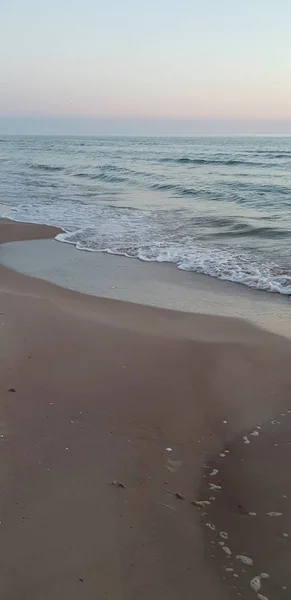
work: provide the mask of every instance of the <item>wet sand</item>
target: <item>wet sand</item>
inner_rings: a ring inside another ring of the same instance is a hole
[[[195,315],[83,295],[0,267],[1,445],[1,519],[0,555],[2,596],[8,600],[120,599],[169,600],[197,598],[204,600],[241,598],[287,598],[291,588],[289,541],[283,534],[291,535],[289,498],[289,436],[291,393],[290,342],[243,321],[208,315]],[[47,237],[57,232],[43,226],[0,223],[0,241]],[[265,572],[271,577],[258,579],[262,589],[255,591],[250,585],[253,579]],[[219,544],[221,531],[226,532],[230,558]],[[251,556],[254,565],[244,565],[235,554]],[[235,571],[224,571],[228,564],[235,563]],[[266,516],[266,512],[283,512],[280,516]],[[258,425],[260,436],[250,436]],[[211,504],[196,505],[202,500]],[[246,434],[251,443],[244,444]]]
[[[66,288],[96,296],[193,313],[227,316],[246,319],[266,329],[291,338],[290,300],[288,296],[251,289],[246,286],[216,279],[206,275],[180,270],[175,265],[166,263],[146,262],[135,259],[103,253],[76,250],[74,245],[59,242],[53,239],[40,239],[5,244],[1,251],[1,263],[8,267],[21,273],[46,280]]]
[[[291,539],[290,516],[291,482],[288,475],[291,457],[291,409],[257,425],[246,437],[238,436],[204,467],[204,480],[201,491],[201,498],[209,498],[211,489],[212,501],[199,509],[207,532],[208,544],[208,555],[220,569],[221,577],[240,594],[242,598],[248,597],[245,592],[249,587],[249,598],[255,597],[251,590],[257,586],[259,594],[269,599],[283,600],[291,597],[290,575]]]

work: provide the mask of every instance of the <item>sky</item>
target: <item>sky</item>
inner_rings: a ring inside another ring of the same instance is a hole
[[[152,133],[291,133],[291,44],[290,39],[291,5],[290,0],[97,0],[0,0],[0,133],[19,133]]]

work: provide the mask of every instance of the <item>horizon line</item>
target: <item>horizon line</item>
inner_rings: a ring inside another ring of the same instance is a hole
[[[160,137],[291,137],[291,130],[289,133],[275,132],[270,133],[266,132],[227,132],[187,133],[150,133],[146,134],[136,133],[137,134],[129,133],[75,133],[77,134],[71,133],[70,134],[64,133],[20,133],[10,132],[1,133],[0,129],[0,136],[5,137],[28,137],[26,136],[35,137],[130,137],[134,138],[139,137],[149,138]]]

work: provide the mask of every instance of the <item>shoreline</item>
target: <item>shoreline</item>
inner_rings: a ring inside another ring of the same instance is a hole
[[[24,232],[20,222],[16,224],[22,232],[21,242],[13,240],[2,246],[0,261],[3,265],[22,274],[48,281],[64,288],[89,295],[189,313],[205,314],[244,319],[272,332],[291,338],[290,298],[280,294],[251,289],[244,285],[213,278],[207,275],[179,270],[171,263],[144,262],[139,260],[111,254],[77,250],[74,245],[51,239],[50,230],[54,236],[59,233],[59,229],[46,226],[24,224]],[[26,232],[31,231],[34,239],[25,241]],[[44,231],[43,239],[36,231]]]
[[[100,598],[154,600],[192,598],[194,589],[202,600],[224,600],[236,597],[238,588],[247,600],[255,597],[248,583],[258,565],[264,564],[267,545],[263,542],[256,547],[255,568],[250,570],[248,580],[234,591],[232,582],[223,579],[220,562],[211,558],[202,512],[191,502],[203,500],[203,463],[213,461],[225,447],[232,448],[259,423],[262,428],[278,413],[289,410],[291,383],[289,341],[246,322],[221,316],[193,314],[81,294],[38,279],[19,274],[1,266],[0,298],[1,302],[1,447],[4,459],[1,469],[1,539],[2,585],[5,598],[61,600],[66,597],[94,600],[97,589]],[[44,226],[0,223],[0,241],[49,236],[53,232]],[[223,494],[215,507],[217,523],[222,517],[229,523],[234,510],[226,508],[233,493],[232,479],[241,455],[233,452],[234,463],[224,473],[226,501]],[[245,473],[241,474],[246,504],[252,497],[252,469],[246,455]],[[256,501],[258,513],[264,503],[265,491],[258,486]],[[261,435],[251,447],[262,461],[268,450],[259,452]],[[236,548],[239,530],[234,527],[231,545]],[[285,510],[286,528],[291,524],[290,514]],[[115,481],[124,483],[125,489],[107,483]],[[277,576],[275,560],[272,575],[272,586]],[[236,515],[237,523],[245,522],[244,515]],[[288,469],[282,481],[288,486]],[[273,472],[269,474],[268,485],[272,486]],[[284,449],[277,454],[283,462]],[[281,586],[289,583],[287,574]],[[260,462],[256,469],[256,477],[260,472]]]
[[[168,266],[176,269],[187,275],[203,280],[216,282],[220,285],[227,286],[229,290],[241,290],[241,294],[257,292],[261,297],[266,296],[271,296],[278,299],[291,300],[291,293],[285,293],[274,290],[266,290],[260,287],[253,287],[242,281],[237,281],[226,278],[221,278],[215,275],[204,272],[198,272],[194,270],[180,269],[176,263],[169,261],[149,260],[138,257],[128,256],[108,251],[93,250],[85,247],[79,247],[78,242],[65,240],[62,236],[70,235],[70,232],[58,225],[53,225],[45,223],[29,222],[18,221],[14,215],[14,219],[8,215],[5,216],[0,204],[0,221],[6,221],[14,223],[40,226],[44,226],[50,228],[56,232],[54,236],[45,236],[48,240],[52,237],[57,241],[65,245],[68,245],[81,252],[105,255],[111,257],[112,256],[127,260],[134,260],[142,264],[153,264],[157,266]]]

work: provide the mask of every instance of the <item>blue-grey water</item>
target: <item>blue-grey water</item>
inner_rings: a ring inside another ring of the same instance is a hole
[[[3,214],[17,220],[59,225],[64,231],[59,240],[75,244],[79,249],[114,253],[149,261],[168,261],[176,264],[178,268],[207,274],[218,278],[242,283],[252,287],[291,295],[291,137],[164,137],[160,138],[106,137],[5,137],[0,137],[0,199]]]

